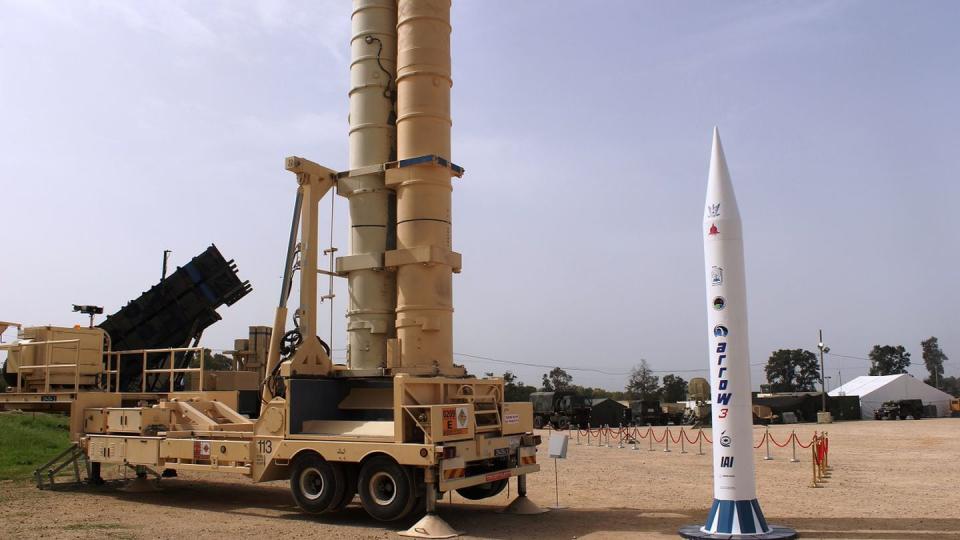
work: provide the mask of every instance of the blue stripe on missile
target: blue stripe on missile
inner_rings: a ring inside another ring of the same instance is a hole
[[[735,501],[729,500],[721,500],[719,508],[719,521],[717,527],[717,533],[722,534],[732,534],[733,514],[735,506]]]
[[[761,528],[761,532],[768,532],[769,528],[766,522],[757,499],[753,499],[751,502],[754,511]]]
[[[753,507],[752,503],[756,500],[739,500],[735,502],[737,511],[737,515],[741,534],[749,534],[756,533],[756,527],[753,516]]]
[[[719,500],[714,499],[711,506],[707,519],[705,526],[705,530],[710,531],[712,527],[715,520],[719,504]]]
[[[740,534],[755,534],[768,532],[769,528],[757,500],[720,500],[714,499],[711,506],[704,528],[705,531],[711,531],[716,523],[716,534],[733,534],[734,512],[735,510]],[[756,527],[759,522],[759,531]],[[756,515],[756,521],[753,520]]]

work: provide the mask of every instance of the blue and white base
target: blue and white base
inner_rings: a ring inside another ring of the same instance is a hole
[[[769,533],[770,529],[766,522],[757,500],[722,500],[714,499],[705,524],[701,529],[703,533],[718,534],[732,534],[751,535]]]
[[[784,539],[790,539],[798,537],[796,531],[783,527],[769,526],[766,521],[756,499],[744,500],[722,500],[714,499],[707,517],[705,525],[701,527],[694,525],[684,527],[679,530],[680,537],[691,539]]]

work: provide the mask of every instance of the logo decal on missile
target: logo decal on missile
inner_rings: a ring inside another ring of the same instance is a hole
[[[713,299],[712,305],[715,310],[723,310],[725,307],[725,300],[722,296],[718,296]]]
[[[728,328],[723,325],[718,325],[714,327],[713,333],[715,337],[726,337],[728,334]]]
[[[723,284],[723,269],[718,266],[712,266],[711,273],[711,282],[713,286],[718,286]]]
[[[708,216],[714,218],[719,217],[720,211],[719,213],[720,204],[718,203],[716,204],[710,205],[709,204],[707,208]]]
[[[727,435],[725,435],[725,432],[722,432],[722,436],[720,440],[720,445],[723,447],[730,447],[731,443],[731,437]]]
[[[719,231],[716,225],[717,224],[712,224],[708,232],[708,235],[715,235],[719,234]]]

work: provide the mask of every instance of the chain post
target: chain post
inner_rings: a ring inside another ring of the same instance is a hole
[[[770,440],[769,425],[765,425],[765,432],[764,437],[766,444],[766,454],[763,460],[774,460],[770,453]]]
[[[795,430],[791,430],[792,453],[792,457],[790,461],[794,463],[800,462],[797,458],[796,451],[796,447],[797,439],[796,435]]]

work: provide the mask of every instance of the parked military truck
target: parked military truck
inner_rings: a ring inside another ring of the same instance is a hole
[[[905,400],[890,401],[884,402],[881,407],[875,410],[874,417],[877,420],[893,420],[897,419],[904,420],[909,416],[916,420],[924,417],[924,406],[921,399],[903,399]]]
[[[638,426],[645,425],[666,425],[667,421],[667,416],[664,412],[659,400],[632,400],[630,404],[633,424]]]
[[[582,396],[570,391],[559,391],[555,392],[535,392],[530,395],[530,400],[533,404],[534,418],[534,428],[544,428],[548,423],[556,429],[567,429],[570,425],[585,426],[589,425],[591,409],[586,399]]]

